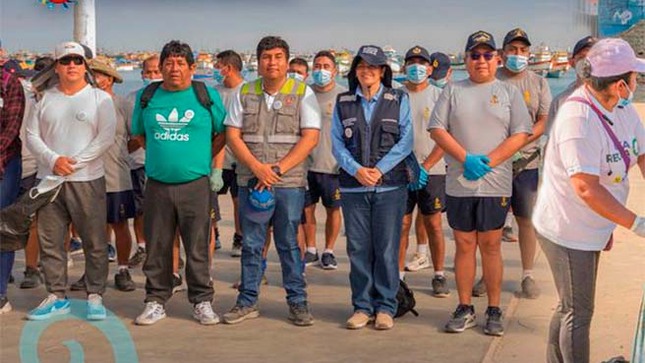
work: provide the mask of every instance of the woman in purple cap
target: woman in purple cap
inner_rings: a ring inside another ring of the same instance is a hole
[[[543,182],[539,191],[533,219],[540,243],[551,268],[559,298],[559,303],[551,321],[547,352],[547,363],[585,363],[590,361],[589,333],[594,307],[594,297],[600,251],[610,249],[613,241],[612,234],[617,224],[629,228],[641,237],[645,237],[645,218],[638,216],[625,207],[629,190],[628,170],[637,163],[645,178],[645,130],[631,101],[637,85],[637,73],[645,73],[645,60],[638,59],[628,43],[620,39],[607,38],[599,41],[590,49],[582,69],[584,84],[571,95],[561,107],[555,119],[545,154]]]

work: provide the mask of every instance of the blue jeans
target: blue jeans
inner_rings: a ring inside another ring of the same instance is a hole
[[[350,284],[352,292],[352,303],[355,312],[363,312],[370,316],[376,313],[384,313],[394,316],[397,309],[396,295],[399,287],[398,260],[402,219],[405,211],[408,193],[404,186],[395,190],[381,193],[370,192],[350,193],[343,193],[342,206],[347,238],[347,251],[350,262]]]
[[[250,207],[248,201],[248,192],[247,188],[240,188],[239,193],[239,206],[240,220],[243,233],[241,264],[241,281],[237,301],[238,305],[248,307],[256,304],[259,296],[259,288],[262,276],[262,253],[269,225],[272,221],[275,246],[279,256],[281,265],[283,284],[287,294],[287,301],[290,305],[306,302],[306,285],[303,275],[303,266],[301,260],[301,252],[297,243],[297,232],[303,211],[305,192],[304,188],[275,188],[275,209],[272,217],[260,223],[249,220],[247,216]]]
[[[17,155],[9,161],[5,167],[4,174],[0,178],[0,208],[7,207],[16,201],[20,188],[20,184],[22,171],[21,156]],[[13,266],[15,257],[15,252],[0,252],[0,297],[6,296],[7,291],[7,287]]]

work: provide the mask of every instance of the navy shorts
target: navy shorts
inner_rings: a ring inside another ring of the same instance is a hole
[[[20,183],[20,187],[18,196],[22,196],[23,194],[28,193],[31,189],[37,185],[39,181],[36,177],[37,174],[33,174],[31,175],[21,179]]]
[[[408,191],[408,197],[406,210],[405,214],[409,214],[413,212],[415,207],[417,204],[422,215],[429,215],[444,212],[445,210],[446,196],[445,191],[446,179],[446,175],[430,175],[427,184],[424,189],[416,191]]]
[[[134,195],[135,215],[140,217],[143,213],[143,207],[144,195],[146,180],[145,167],[141,167],[130,171]]]
[[[229,190],[233,198],[238,198],[238,190],[237,177],[234,169],[224,169],[222,176],[224,182],[223,187],[216,194],[222,195],[227,194]]]
[[[135,218],[135,208],[134,193],[131,189],[126,191],[116,192],[108,192],[106,200],[107,204],[107,223],[112,224],[126,221],[131,218]]]
[[[308,187],[305,193],[305,207],[307,207],[317,203],[321,199],[325,208],[339,208],[341,205],[341,197],[339,180],[339,176],[335,174],[328,174],[309,171],[308,174]]]
[[[531,169],[527,170],[524,170],[517,175],[513,180],[513,189],[511,201],[512,212],[516,217],[531,218],[536,201],[538,186],[538,169]]]
[[[210,191],[211,203],[210,216],[212,220],[216,221],[216,222],[221,220],[220,210],[218,202],[218,192],[213,192],[212,190]]]
[[[483,232],[501,229],[504,225],[508,211],[510,207],[510,198],[506,197],[457,197],[447,196],[446,201],[447,217],[449,224],[452,229],[464,232],[470,232],[474,231]]]

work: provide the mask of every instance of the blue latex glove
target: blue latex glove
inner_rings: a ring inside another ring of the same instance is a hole
[[[491,160],[485,155],[479,155],[467,154],[465,161],[463,165],[464,169],[464,177],[468,180],[478,180],[492,170],[488,164]]]
[[[417,181],[409,183],[407,187],[409,191],[415,191],[423,189],[426,185],[427,185],[429,176],[428,173],[422,165],[419,165],[420,172],[419,173],[419,177]]]
[[[224,184],[223,178],[222,176],[223,172],[222,169],[216,168],[212,168],[210,178],[210,185],[211,189],[213,192],[217,192],[223,188]]]

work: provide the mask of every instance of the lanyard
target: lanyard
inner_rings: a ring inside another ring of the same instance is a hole
[[[619,152],[623,161],[625,165],[625,176],[627,176],[631,162],[631,159],[628,152],[624,148],[621,144],[616,135],[609,125],[610,124],[614,125],[609,118],[592,102],[586,98],[580,97],[571,97],[566,101],[570,101],[582,103],[588,105],[597,115],[606,132]]]

